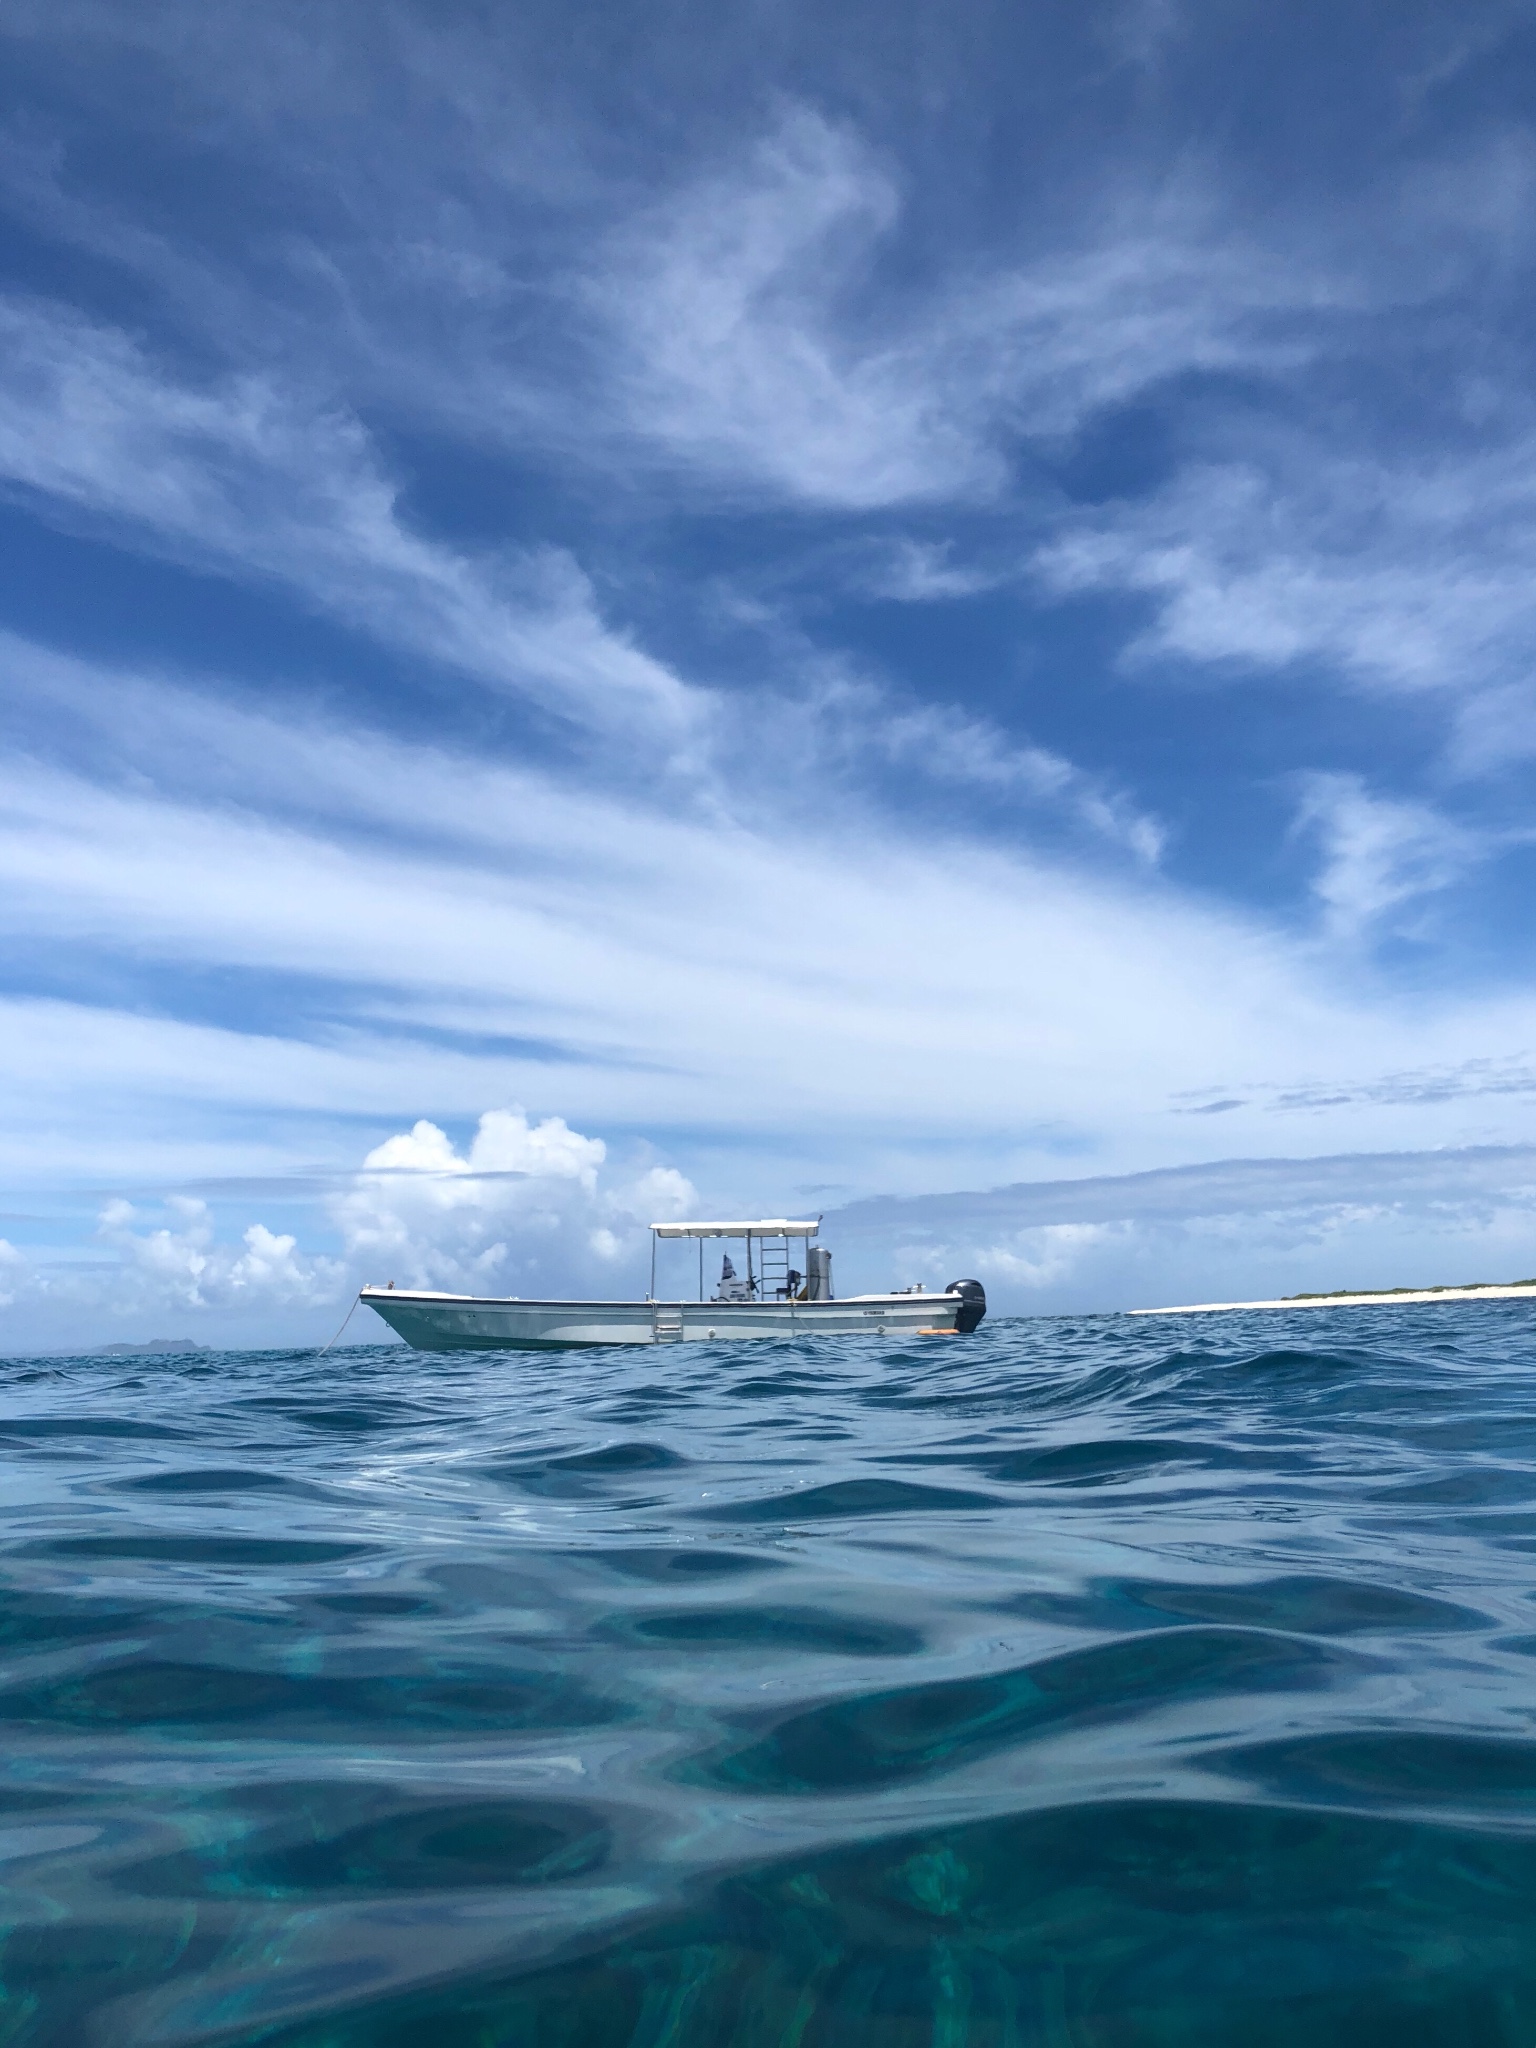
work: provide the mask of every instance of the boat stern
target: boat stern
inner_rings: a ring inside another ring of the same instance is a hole
[[[949,1283],[945,1293],[959,1295],[961,1299],[955,1318],[955,1330],[961,1334],[971,1334],[978,1328],[986,1313],[986,1298],[982,1283],[972,1277]]]

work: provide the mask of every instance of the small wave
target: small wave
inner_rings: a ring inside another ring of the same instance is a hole
[[[1521,1813],[1536,1821],[1536,1741],[1490,1734],[1398,1728],[1314,1736],[1231,1751],[1220,1760],[1222,1769],[1293,1797],[1340,1799],[1356,1802],[1462,1809],[1469,1805],[1494,1808],[1510,1819]]]
[[[335,1491],[291,1476],[251,1467],[217,1468],[188,1467],[144,1474],[107,1482],[114,1492],[168,1496],[229,1495],[256,1493],[282,1493],[296,1499],[327,1501],[337,1498]]]
[[[976,1469],[991,1478],[1017,1484],[1080,1487],[1121,1484],[1155,1472],[1187,1467],[1231,1469],[1268,1462],[1251,1455],[1247,1457],[1224,1446],[1175,1439],[1133,1438],[1079,1441],[995,1454],[972,1460]]]
[[[799,1793],[885,1784],[957,1769],[1041,1733],[1126,1718],[1179,1699],[1258,1689],[1297,1691],[1326,1683],[1335,1666],[1332,1657],[1294,1638],[1235,1629],[1188,1629],[1069,1652],[1037,1663],[976,1677],[915,1684],[839,1700],[792,1715],[704,1768],[720,1784]]]
[[[1023,1592],[1006,1601],[1009,1611],[1071,1626],[1116,1631],[1160,1621],[1173,1625],[1191,1621],[1221,1622],[1317,1635],[1334,1636],[1460,1631],[1487,1625],[1487,1616],[1455,1603],[1384,1585],[1305,1575],[1239,1584],[1101,1579],[1080,1593]]]
[[[261,1899],[321,1898],[340,1892],[357,1897],[544,1886],[587,1876],[608,1861],[614,1833],[603,1809],[563,1801],[472,1799],[443,1803],[389,1801],[379,1788],[324,1783],[286,1788],[278,1812],[265,1827],[250,1832],[241,1827],[206,1847],[119,1865],[112,1874],[115,1888],[141,1898],[206,1899],[249,1897]]]
[[[866,1478],[838,1481],[797,1491],[724,1503],[699,1512],[721,1521],[792,1523],[889,1515],[981,1510],[998,1506],[998,1497],[956,1488],[941,1488],[879,1478]]]
[[[286,1672],[142,1658],[100,1666],[79,1676],[32,1686],[0,1690],[0,1722],[85,1727],[199,1727],[236,1723],[279,1736],[333,1739],[342,1727],[367,1727],[375,1737],[389,1730],[494,1732],[598,1727],[625,1717],[628,1709],[556,1671],[519,1671],[492,1663],[434,1672],[371,1677],[297,1676]]]
[[[478,1465],[475,1473],[528,1493],[552,1498],[573,1497],[603,1492],[609,1480],[676,1471],[689,1462],[660,1443],[628,1441],[586,1451]]]
[[[240,1567],[334,1564],[368,1555],[371,1545],[336,1540],[212,1534],[189,1530],[185,1533],[135,1534],[125,1530],[119,1533],[46,1539],[21,1547],[20,1556]]]
[[[845,1616],[823,1609],[766,1605],[746,1607],[723,1606],[647,1613],[622,1625],[621,1632],[638,1641],[700,1649],[736,1649],[759,1646],[772,1651],[808,1651],[839,1656],[872,1657],[910,1656],[920,1653],[925,1644],[921,1633],[902,1624]]]
[[[657,1583],[717,1578],[786,1567],[789,1561],[761,1552],[745,1552],[714,1547],[637,1545],[622,1547],[596,1548],[572,1554],[573,1561],[592,1562],[624,1577]]]

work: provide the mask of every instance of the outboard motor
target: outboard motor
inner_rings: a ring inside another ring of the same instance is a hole
[[[833,1299],[831,1276],[831,1254],[829,1250],[812,1242],[807,1249],[807,1272],[806,1299],[814,1301],[829,1301]]]
[[[976,1279],[962,1279],[948,1284],[945,1293],[961,1295],[961,1305],[956,1314],[956,1328],[959,1333],[968,1334],[976,1330],[986,1313],[986,1300],[983,1285]]]

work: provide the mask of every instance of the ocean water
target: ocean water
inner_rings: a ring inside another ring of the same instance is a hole
[[[990,1320],[973,1340],[826,1340],[549,1356],[417,1356],[401,1349],[0,1362],[4,1558],[0,1558],[0,2045],[285,2044],[285,2048],[1123,2048],[1452,2048],[1536,2042],[1536,1324],[1525,1302],[1172,1319]]]

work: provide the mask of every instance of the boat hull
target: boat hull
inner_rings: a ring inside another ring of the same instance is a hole
[[[410,1345],[423,1351],[492,1350],[568,1350],[603,1345],[638,1345],[819,1335],[955,1334],[967,1324],[965,1298],[953,1293],[855,1297],[838,1301],[713,1303],[522,1301],[365,1287],[359,1297]]]

